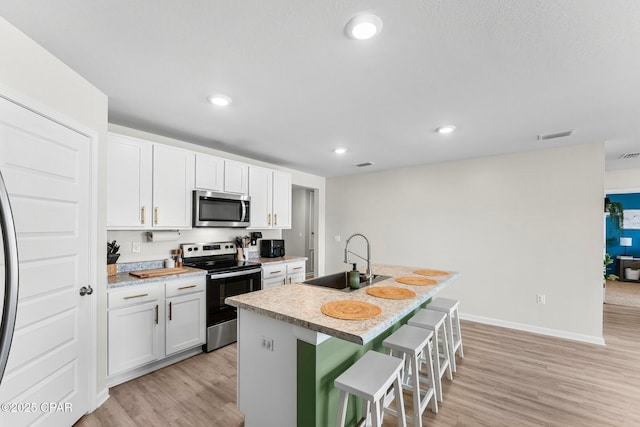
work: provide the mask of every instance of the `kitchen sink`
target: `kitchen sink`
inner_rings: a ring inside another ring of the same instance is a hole
[[[341,272],[333,274],[319,277],[302,282],[304,284],[325,287],[340,290],[350,291],[353,290],[349,287],[348,280],[348,272]],[[376,283],[389,278],[391,276],[378,275],[374,274],[372,283]],[[368,285],[364,274],[360,273],[360,287],[364,287]]]

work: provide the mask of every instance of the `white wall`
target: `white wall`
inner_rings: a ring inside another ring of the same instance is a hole
[[[118,263],[126,262],[163,259],[168,257],[171,249],[178,248],[180,243],[233,240],[236,235],[247,234],[252,230],[230,229],[216,229],[188,230],[182,231],[178,241],[174,242],[152,243],[146,241],[143,231],[109,231],[107,237],[108,241],[117,240],[121,247]],[[199,145],[113,124],[109,124],[109,131],[195,151],[265,167],[291,173],[293,185],[317,189],[319,209],[319,225],[317,233],[322,237],[318,242],[318,265],[324,265],[324,230],[325,178],[318,176],[236,155],[204,147]],[[264,238],[282,238],[282,230],[254,230],[262,232]],[[131,252],[131,244],[134,240],[142,242],[141,252],[135,254]],[[258,246],[250,248],[252,250],[259,250]]]
[[[106,269],[106,253],[104,243],[106,239],[106,176],[105,163],[101,160],[106,158],[107,106],[107,97],[83,78],[14,27],[0,16],[0,93],[12,100],[17,100],[27,105],[81,131],[93,133],[97,137],[98,165],[92,168],[92,173],[97,175],[96,209],[97,213],[96,223],[97,233],[92,255],[98,258],[98,265],[92,265],[92,281],[97,302],[97,331],[91,335],[97,337],[97,393],[105,392],[106,383]]]
[[[461,312],[478,320],[534,329],[541,332],[601,343],[602,331],[602,285],[601,270],[603,243],[604,144],[594,144],[399,169],[369,174],[328,179],[326,219],[327,271],[332,272],[348,269],[343,262],[344,240],[353,232],[362,232],[371,240],[374,262],[460,271],[463,276],[442,294],[461,300]],[[351,248],[364,254],[364,246],[354,238]],[[536,304],[536,293],[546,294],[546,305]],[[336,243],[333,236],[341,236],[341,243]]]
[[[605,190],[608,191],[640,192],[640,169],[630,169],[606,171],[605,176]]]

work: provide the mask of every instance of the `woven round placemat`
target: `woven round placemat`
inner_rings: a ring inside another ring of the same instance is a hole
[[[347,300],[340,300],[326,303],[321,306],[321,312],[328,316],[344,320],[360,320],[369,319],[377,316],[382,313],[382,309],[375,305],[361,301]]]
[[[403,276],[394,279],[398,282],[409,285],[423,286],[434,285],[438,283],[436,280],[431,279],[422,277],[408,276]]]
[[[415,297],[416,293],[410,290],[404,288],[389,286],[381,286],[379,287],[371,287],[366,290],[367,294],[377,297],[388,299],[394,299],[398,300],[405,299],[409,299]]]
[[[428,269],[418,269],[420,270],[415,270],[413,273],[415,274],[429,276],[442,276],[447,275],[450,273],[444,271]]]

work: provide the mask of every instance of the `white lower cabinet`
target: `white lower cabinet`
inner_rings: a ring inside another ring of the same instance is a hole
[[[108,291],[108,385],[111,386],[147,373],[179,360],[180,352],[196,348],[205,343],[206,318],[205,307],[205,276],[192,278],[171,280],[144,285],[136,285]]]
[[[305,280],[305,259],[301,260],[297,260],[262,264],[262,289],[267,289],[293,283],[299,283]]]
[[[189,281],[180,281],[176,283],[166,283],[166,290],[165,313],[166,318],[165,341],[165,352],[167,356],[192,347],[203,344],[205,340],[205,330],[206,323],[204,282],[196,283]]]
[[[163,356],[164,351],[160,344],[163,334],[162,310],[164,295],[159,285],[143,286],[110,292],[108,298],[109,311],[108,316],[108,374],[113,375],[136,368],[157,360]]]
[[[283,263],[267,263],[262,265],[262,289],[267,289],[276,287],[284,285],[286,282],[286,265]]]
[[[302,260],[303,261],[298,261],[290,262],[286,264],[287,270],[287,279],[286,283],[288,284],[304,282],[306,273],[305,269],[305,265],[306,261]]]

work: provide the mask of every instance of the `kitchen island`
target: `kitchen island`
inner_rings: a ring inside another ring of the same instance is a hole
[[[434,295],[458,277],[455,271],[443,276],[429,277],[438,283],[428,286],[415,286],[398,283],[393,279],[402,276],[416,276],[415,268],[373,264],[373,273],[392,277],[369,286],[393,286],[413,290],[417,295],[411,299],[393,300],[374,297],[366,293],[367,287],[350,292],[302,284],[294,284],[227,298],[226,303],[238,308],[238,406],[245,415],[245,426],[326,426],[335,423],[339,391],[333,387],[333,380],[370,349],[381,350],[381,342],[416,312],[427,304]],[[320,308],[323,304],[339,300],[353,300],[367,302],[379,306],[383,312],[374,318],[365,320],[341,320],[322,314]],[[347,418],[353,425],[360,415],[361,406],[351,399]]]

